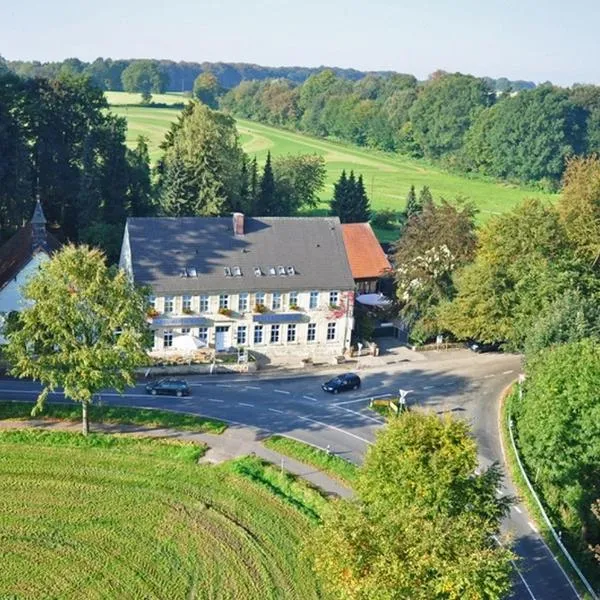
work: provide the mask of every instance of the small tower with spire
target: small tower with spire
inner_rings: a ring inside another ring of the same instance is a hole
[[[32,245],[34,250],[41,247],[45,247],[47,242],[46,219],[41,204],[40,199],[38,194],[34,211],[30,222],[32,230]]]

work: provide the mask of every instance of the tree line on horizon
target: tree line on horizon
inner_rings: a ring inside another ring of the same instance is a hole
[[[486,79],[456,73],[436,72],[425,82],[419,82],[414,76],[397,74],[387,77],[368,75],[357,81],[350,81],[337,76],[333,71],[326,70],[310,77],[300,85],[281,79],[243,82],[221,98],[220,106],[235,115],[277,126],[305,132],[316,136],[342,140],[359,145],[435,161],[447,168],[464,173],[481,174],[516,183],[534,184],[548,191],[558,190],[568,157],[600,152],[600,86],[578,85],[565,89],[547,83],[531,89],[515,90],[509,87],[499,95]]]
[[[387,77],[394,75],[394,71],[363,71],[350,68],[328,67],[310,67],[292,66],[274,67],[238,62],[194,62],[157,59],[116,59],[99,57],[90,63],[76,58],[68,58],[62,61],[46,62],[36,61],[6,60],[0,54],[0,72],[3,66],[20,76],[28,78],[34,77],[53,78],[66,74],[89,76],[97,86],[106,91],[124,91],[122,75],[127,68],[138,63],[150,64],[158,68],[165,82],[164,91],[191,92],[196,78],[203,73],[212,73],[218,80],[220,86],[227,89],[235,87],[243,81],[247,81],[282,78],[297,83],[302,83],[312,75],[317,74],[325,70],[331,70],[338,76],[349,80],[355,81],[372,74]],[[510,90],[532,89],[536,86],[533,81],[516,80],[512,81],[504,77],[497,78],[485,77],[489,85],[499,92]]]

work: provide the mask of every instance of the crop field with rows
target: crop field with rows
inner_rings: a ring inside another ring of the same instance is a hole
[[[86,598],[251,599],[286,598],[304,600],[323,597],[313,576],[308,557],[301,551],[303,539],[315,525],[325,500],[310,488],[254,458],[240,459],[214,467],[196,464],[205,449],[188,443],[91,434],[87,439],[73,433],[26,430],[0,431],[0,598],[37,599],[47,598],[76,599]]]

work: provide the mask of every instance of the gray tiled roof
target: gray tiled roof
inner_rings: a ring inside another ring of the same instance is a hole
[[[353,290],[354,284],[343,241],[339,219],[335,217],[278,217],[245,218],[244,236],[234,236],[231,217],[185,217],[181,218],[128,218],[127,223],[134,279],[137,283],[151,285],[156,293],[170,293],[227,292],[333,290]],[[269,275],[270,267],[294,267],[294,275]],[[240,267],[242,276],[225,276],[225,267]],[[197,277],[182,277],[181,272],[195,269]],[[263,275],[258,278],[255,274],[255,267],[259,267]]]

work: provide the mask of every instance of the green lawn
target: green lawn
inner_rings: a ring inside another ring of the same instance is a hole
[[[406,194],[412,184],[418,189],[425,185],[429,186],[435,198],[445,197],[451,201],[459,195],[473,201],[480,211],[479,221],[485,221],[490,215],[507,211],[527,196],[554,200],[554,195],[480,178],[470,178],[446,172],[439,168],[422,161],[295,133],[238,118],[238,127],[244,149],[251,155],[263,161],[269,149],[273,155],[307,153],[316,153],[325,157],[327,168],[326,186],[320,195],[324,202],[316,214],[325,214],[327,207],[325,202],[331,198],[334,183],[344,168],[362,174],[374,210],[386,208],[398,211],[404,209]],[[162,109],[147,107],[129,107],[119,106],[118,92],[112,92],[113,111],[128,118],[129,126],[127,142],[133,145],[138,135],[143,134],[149,137],[153,162],[161,155],[158,147],[169,125],[176,117],[179,111],[175,109]],[[395,231],[378,231],[381,240],[389,240],[395,238]]]
[[[34,430],[0,431],[0,534],[2,562],[0,582],[0,598],[30,599],[47,598],[76,599],[125,598],[214,599],[232,600],[242,598],[311,600],[324,597],[316,583],[307,556],[300,550],[326,501],[308,486],[251,457],[216,466],[202,466],[195,463],[204,450],[191,444],[115,436],[92,435],[87,438],[74,434]]]
[[[346,484],[351,487],[356,479],[358,466],[333,454],[329,454],[325,451],[296,440],[282,436],[275,435],[266,439],[263,443],[266,447],[302,462],[311,465]]]
[[[100,405],[92,404],[89,408],[89,417],[91,424],[98,423],[138,425],[154,428],[167,428],[198,432],[206,432],[216,434],[222,433],[227,427],[224,422],[200,416],[162,410]],[[58,404],[46,403],[43,413],[34,417],[37,419],[44,418],[64,420],[77,422],[81,420],[81,404],[73,403]],[[0,420],[24,420],[31,419],[31,410],[35,404],[27,402],[20,402],[0,401]]]

